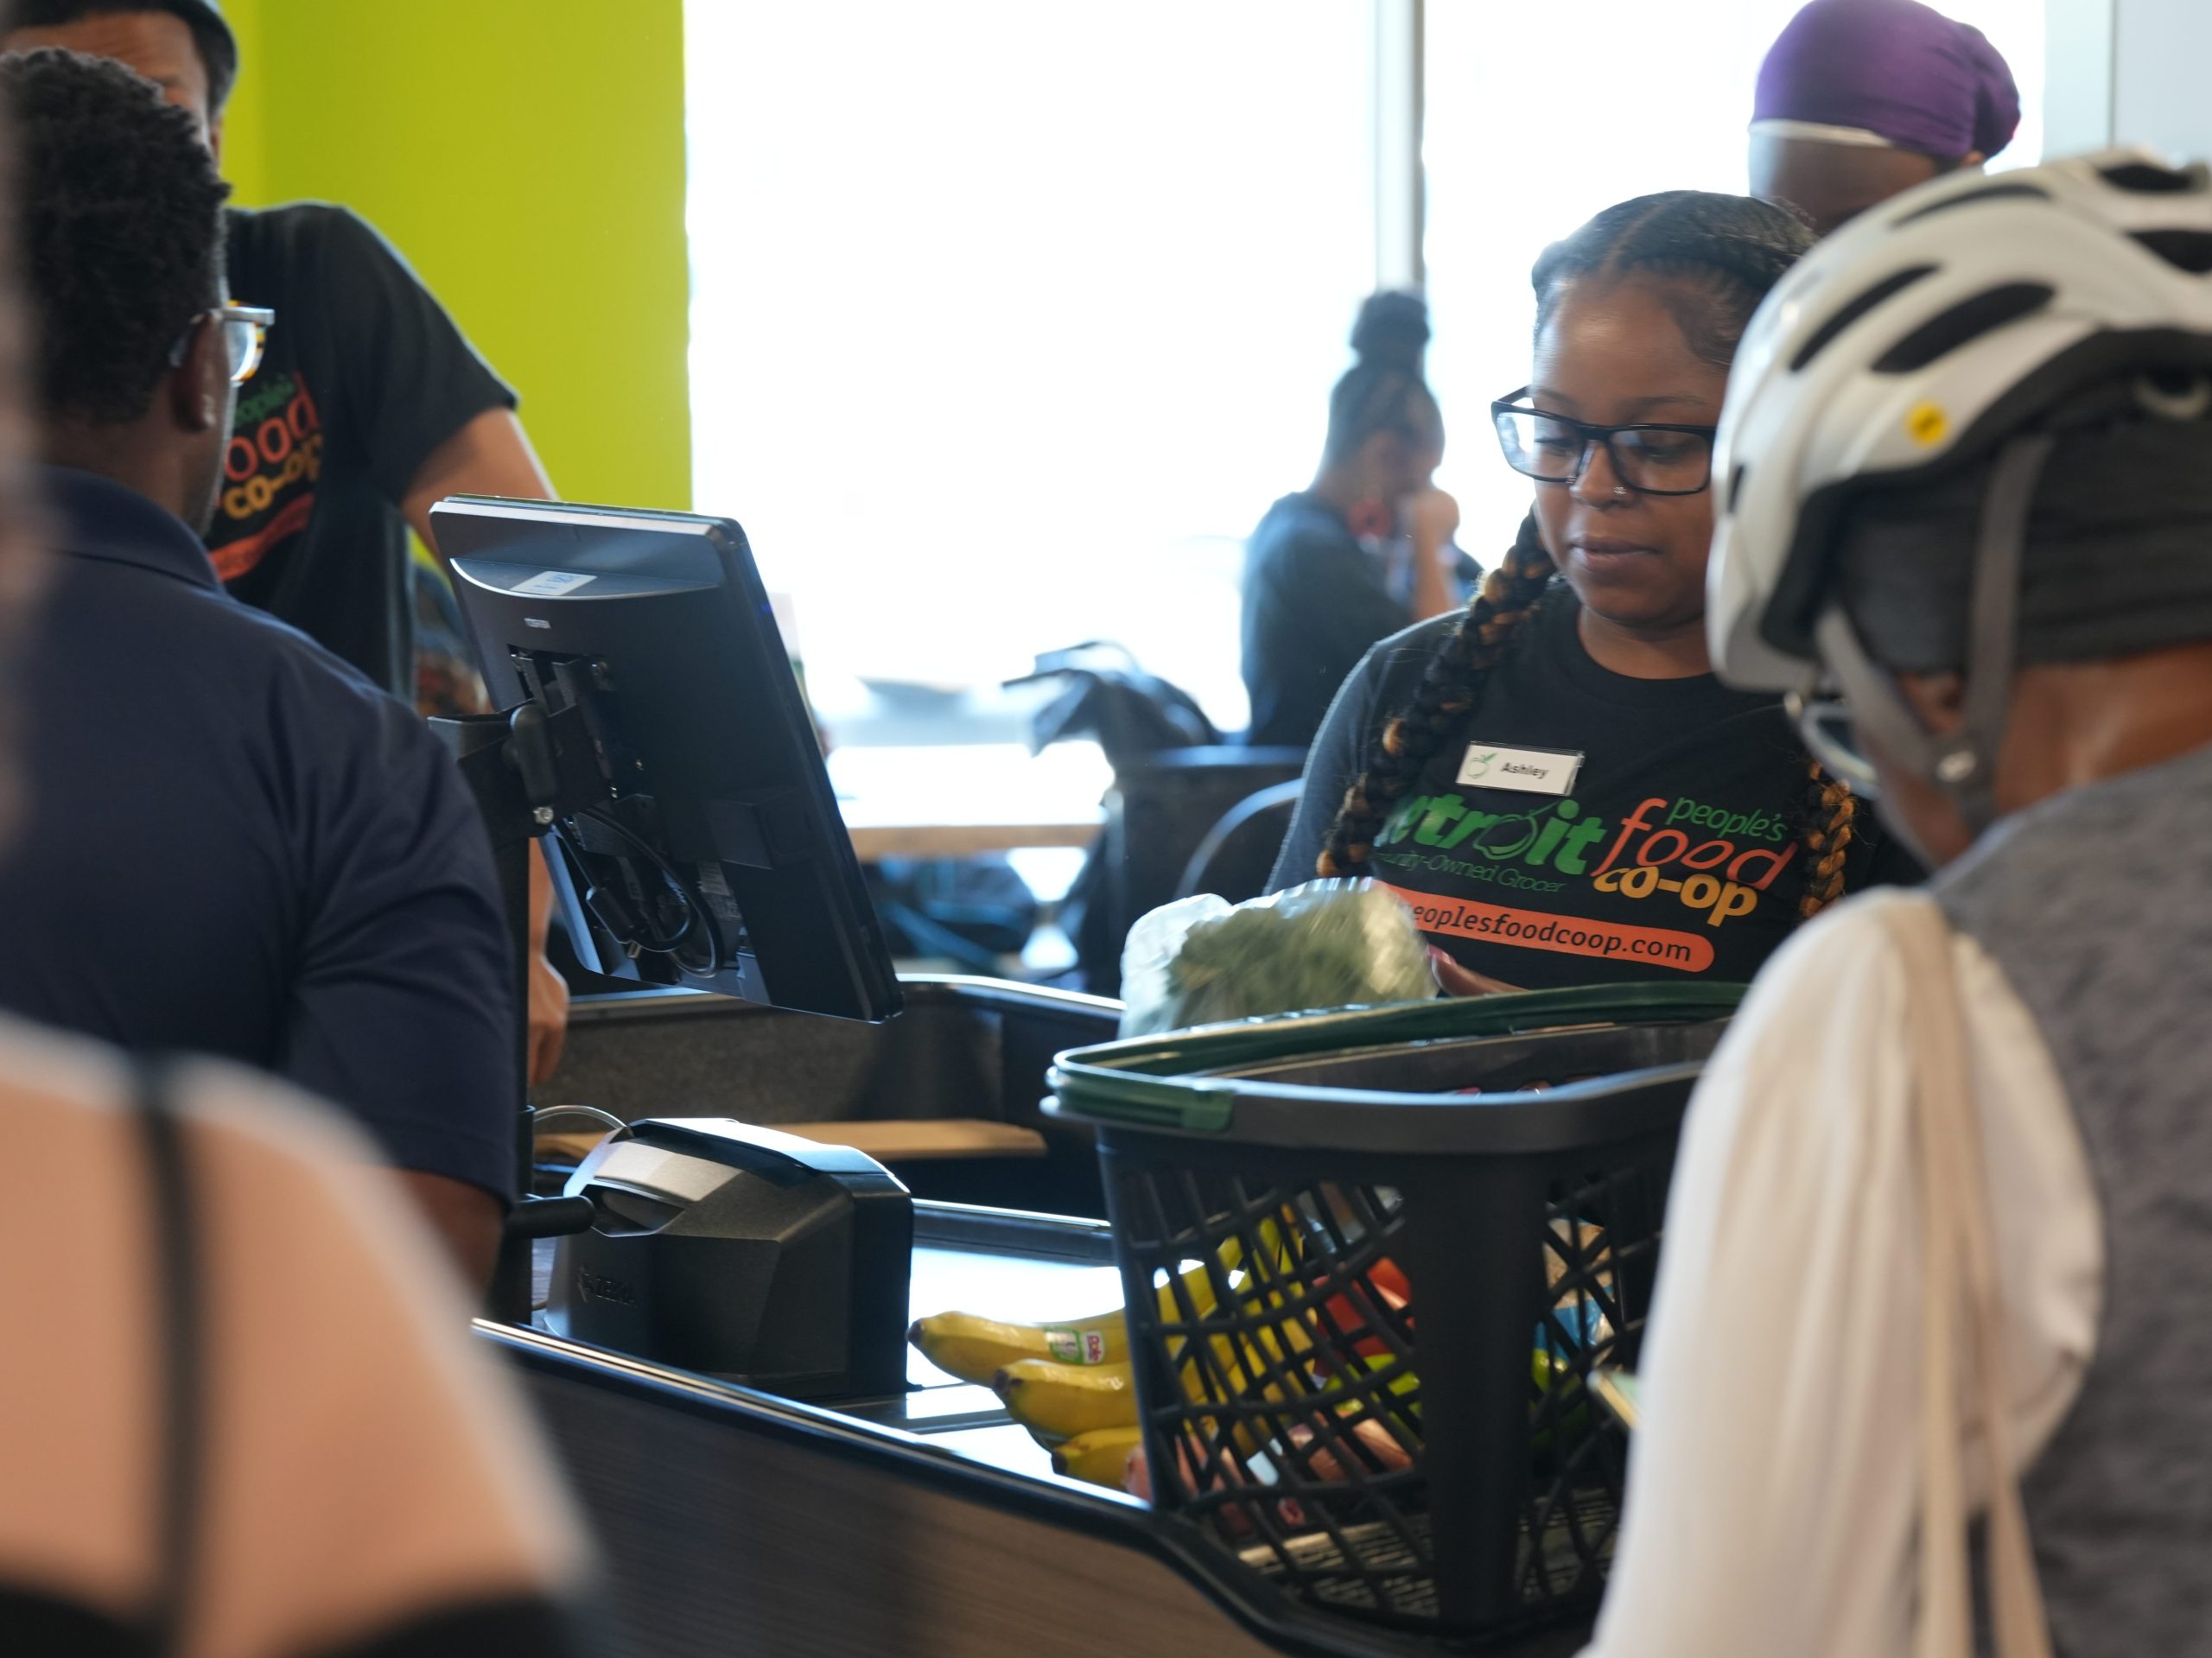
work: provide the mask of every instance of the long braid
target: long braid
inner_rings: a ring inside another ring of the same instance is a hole
[[[1409,705],[1386,724],[1369,750],[1364,769],[1350,788],[1315,867],[1324,879],[1365,873],[1376,835],[1397,804],[1480,698],[1486,677],[1554,575],[1554,565],[1541,544],[1531,514],[1502,564],[1487,575],[1480,590],[1426,670]]]
[[[1809,919],[1844,895],[1847,854],[1857,836],[1858,798],[1846,782],[1829,775],[1810,757],[1807,759],[1810,812],[1802,839],[1808,853],[1806,888],[1799,905],[1800,919]]]

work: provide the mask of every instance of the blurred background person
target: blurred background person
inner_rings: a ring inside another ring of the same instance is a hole
[[[1310,745],[1338,689],[1372,645],[1408,626],[1457,608],[1476,569],[1451,543],[1459,520],[1456,503],[1431,482],[1445,451],[1443,419],[1421,370],[1430,331],[1426,302],[1412,293],[1384,291],[1364,302],[1351,338],[1357,360],[1333,388],[1321,467],[1307,489],[1283,497],[1271,507],[1249,541],[1243,586],[1243,673],[1251,705],[1249,744],[1304,747]]]
[[[416,698],[415,602],[408,530],[435,551],[428,512],[438,500],[460,492],[548,499],[555,493],[515,413],[518,399],[470,345],[435,297],[376,229],[342,206],[305,201],[262,210],[226,209],[224,255],[232,301],[278,312],[253,391],[239,398],[216,511],[203,533],[218,575],[235,595],[293,625],[404,702]],[[3,45],[11,51],[52,46],[117,60],[157,84],[166,99],[192,115],[202,140],[220,163],[225,107],[241,68],[237,41],[213,0],[16,0]],[[535,869],[531,1077],[543,1081],[556,1065],[567,1018],[567,987],[543,955],[550,905],[550,878]]]
[[[1812,0],[1791,21],[1770,48],[1759,71],[1750,145],[1751,194],[1789,206],[1824,235],[1872,205],[1944,173],[1982,165],[2010,143],[2022,119],[2019,95],[2008,64],[1980,32],[1913,0]]]
[[[194,1061],[156,1078],[100,1045],[0,1017],[0,1122],[17,1187],[0,1226],[0,1294],[9,1309],[10,1362],[0,1369],[0,1649],[16,1658],[157,1653],[273,1658],[344,1654],[421,1658],[460,1653],[556,1658],[583,1649],[566,1604],[588,1580],[582,1540],[518,1394],[467,1331],[468,1297],[358,1132],[305,1096],[228,1064]]]

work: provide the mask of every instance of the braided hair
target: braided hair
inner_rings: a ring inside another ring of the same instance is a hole
[[[1325,878],[1366,873],[1376,835],[1463,719],[1478,702],[1488,675],[1507,644],[1543,594],[1555,570],[1530,514],[1502,564],[1486,575],[1479,592],[1425,672],[1408,706],[1385,724],[1367,759],[1365,769],[1351,784],[1317,863],[1317,873]]]
[[[1333,387],[1323,459],[1325,467],[1346,463],[1376,433],[1391,432],[1415,440],[1440,432],[1441,422],[1437,403],[1423,376],[1422,359],[1431,333],[1426,303],[1418,294],[1384,290],[1363,302],[1350,339],[1357,359]]]
[[[1725,368],[1758,303],[1814,240],[1808,229],[1785,210],[1747,197],[1675,190],[1635,199],[1606,209],[1541,257],[1532,271],[1539,334],[1551,320],[1566,283],[1582,276],[1610,281],[1637,273],[1662,279],[1659,295],[1695,356]],[[1348,791],[1316,865],[1322,878],[1366,874],[1377,834],[1482,697],[1489,675],[1541,600],[1557,572],[1530,513],[1502,563],[1491,572],[1424,673],[1409,704],[1385,723]],[[1845,853],[1854,838],[1858,802],[1847,787],[1808,762],[1808,885],[1799,912],[1807,918],[1842,893]]]

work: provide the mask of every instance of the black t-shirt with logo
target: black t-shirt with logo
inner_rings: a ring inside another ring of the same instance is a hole
[[[1617,675],[1592,660],[1580,641],[1573,593],[1556,582],[1490,676],[1481,702],[1377,835],[1372,873],[1405,897],[1426,935],[1471,969],[1528,988],[1693,976],[1747,981],[1796,924],[1809,857],[1802,837],[1816,811],[1803,748],[1774,698],[1729,689],[1711,676],[1654,681]],[[1309,759],[1306,791],[1274,878],[1277,889],[1310,878],[1342,798],[1380,727],[1405,706],[1456,619],[1444,617],[1377,645],[1344,686]],[[1884,838],[1863,806],[1847,865],[1847,887],[1919,878],[1911,860]]]
[[[228,283],[235,303],[270,307],[276,314],[259,371],[240,388],[221,494],[207,542],[218,572],[234,595],[296,626],[387,689],[412,701],[413,645],[406,526],[399,504],[428,456],[480,413],[516,402],[399,255],[367,224],[343,208],[305,202],[261,212],[233,210],[227,216]]]

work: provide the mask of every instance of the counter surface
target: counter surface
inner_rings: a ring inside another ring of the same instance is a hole
[[[1306,1610],[1135,1498],[1052,1475],[1048,1453],[1007,1419],[989,1389],[962,1384],[912,1353],[908,1395],[823,1408],[569,1343],[551,1331],[480,1325],[523,1369],[607,1555],[623,1652],[658,1658],[719,1654],[988,1658],[1051,1650],[1056,1658],[1230,1658],[1274,1652],[1328,1658],[1478,1650],[1507,1658],[1567,1658],[1587,1639],[1585,1623],[1476,1647],[1399,1636]],[[1121,1300],[1109,1234],[1103,1224],[919,1203],[910,1305],[917,1317],[956,1307],[1021,1322],[1083,1315]],[[541,1303],[552,1259],[540,1251]]]

